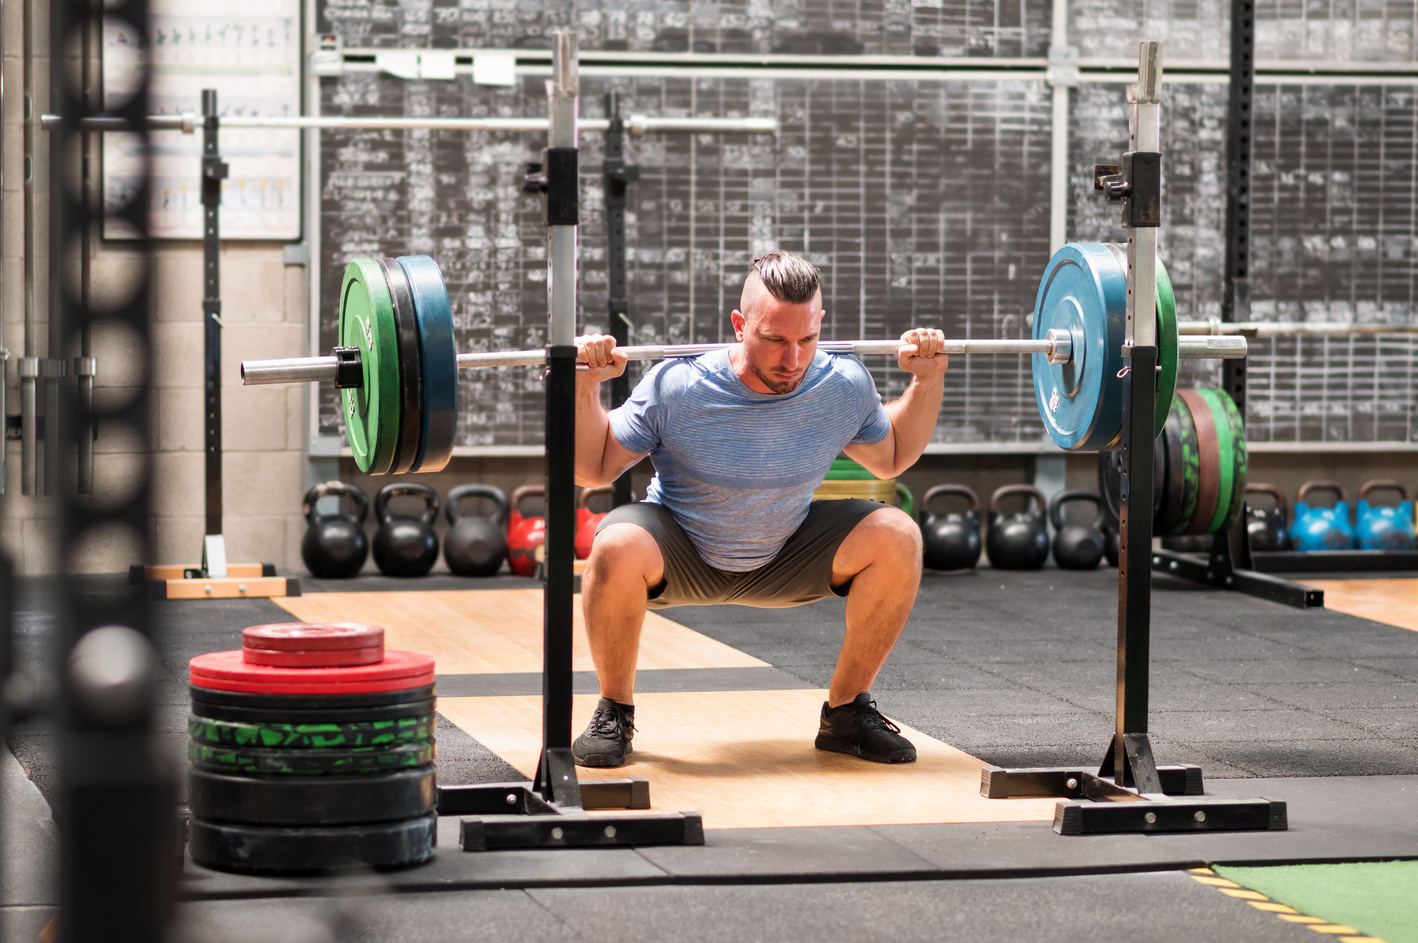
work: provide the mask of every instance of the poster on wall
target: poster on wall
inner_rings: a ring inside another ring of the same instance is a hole
[[[152,0],[149,43],[143,48],[139,37],[111,19],[104,26],[102,71],[105,108],[111,112],[134,89],[139,66],[145,59],[151,64],[150,109],[157,114],[201,113],[201,90],[216,89],[219,113],[224,116],[299,116],[301,97],[301,25],[299,0],[248,0],[238,6],[212,0]],[[219,148],[230,169],[222,190],[220,233],[223,240],[292,240],[300,237],[300,131],[242,128],[221,130]],[[202,137],[199,117],[196,132],[158,131],[150,136],[153,162],[149,234],[158,239],[200,239],[202,235],[200,172]],[[136,137],[111,133],[103,135],[103,188],[110,207],[123,204],[137,174]],[[106,218],[104,237],[121,238],[132,236],[114,216]]]

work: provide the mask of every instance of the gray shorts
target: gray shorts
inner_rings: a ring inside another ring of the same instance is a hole
[[[769,563],[747,572],[727,572],[706,564],[672,514],[661,505],[643,502],[623,505],[611,511],[598,526],[597,531],[615,523],[632,523],[647,531],[656,540],[664,561],[664,577],[660,586],[649,591],[648,608],[656,609],[687,605],[733,604],[764,608],[786,608],[810,603],[831,595],[845,596],[850,584],[834,588],[831,584],[832,566],[839,545],[864,517],[888,505],[863,498],[813,501],[804,522]]]

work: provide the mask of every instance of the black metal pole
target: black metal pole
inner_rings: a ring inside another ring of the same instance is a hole
[[[57,663],[62,699],[58,745],[59,784],[56,820],[60,829],[60,940],[69,943],[159,943],[165,936],[175,881],[175,780],[153,733],[158,668],[152,616],[146,586],[106,586],[96,594],[72,568],[101,539],[116,539],[139,559],[151,559],[151,469],[140,462],[123,500],[95,505],[64,486],[58,494],[58,553],[63,584],[52,600],[58,628]],[[65,318],[63,344],[76,346],[83,331],[98,317],[122,324],[134,340],[132,363],[138,372],[133,395],[95,403],[96,419],[130,431],[137,441],[149,441],[152,417],[150,319],[152,272],[147,238],[152,176],[145,161],[129,188],[130,202],[112,211],[137,238],[138,258],[127,263],[136,287],[116,304],[93,309],[79,301]],[[114,0],[99,6],[88,0],[57,0],[51,6],[51,80],[64,121],[49,137],[64,166],[75,154],[77,121],[89,113],[80,89],[71,80],[67,55],[81,46],[80,33],[91,18],[105,18],[137,38],[148,33],[147,0]],[[62,174],[50,186],[62,245],[72,245],[82,228],[94,223],[80,195],[78,174]],[[136,155],[151,154],[144,121],[150,106],[145,69],[133,92],[116,109],[134,127]],[[66,442],[75,434],[73,409],[51,417],[51,434]]]
[[[627,250],[625,227],[628,184],[638,179],[639,166],[627,165],[624,159],[625,128],[619,112],[619,94],[613,91],[605,95],[606,113],[610,123],[604,141],[603,199],[607,229],[608,318],[610,330],[618,345],[628,345],[631,339],[631,325],[628,313]],[[629,375],[623,374],[610,382],[611,408],[619,407],[628,399],[630,392]],[[618,506],[632,502],[631,471],[626,471],[614,482],[613,503]]]
[[[1115,739],[1111,747],[1115,780],[1119,785],[1132,782],[1127,735],[1147,734],[1150,634],[1150,591],[1154,478],[1153,426],[1156,393],[1154,377],[1157,360],[1157,347],[1131,347],[1130,371],[1123,379],[1123,455],[1120,497],[1119,595]],[[1148,378],[1148,382],[1133,382],[1138,377]]]
[[[573,572],[575,523],[574,475],[576,348],[571,345],[551,345],[548,349],[546,420],[546,508],[547,520],[544,565],[545,627],[543,689],[543,737],[546,750],[570,749],[573,676],[572,668]]]
[[[223,534],[221,376],[221,313],[219,261],[220,253],[219,218],[222,180],[227,176],[227,166],[220,157],[217,91],[210,89],[202,91],[203,133],[202,180],[204,279],[203,321],[204,325],[205,447],[205,535]]]

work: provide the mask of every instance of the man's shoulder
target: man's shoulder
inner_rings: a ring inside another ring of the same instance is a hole
[[[827,375],[847,381],[854,386],[875,389],[874,380],[869,370],[862,361],[852,354],[821,354],[831,361],[826,365],[828,371]]]
[[[647,373],[642,381],[653,389],[657,398],[662,399],[682,396],[698,382],[713,372],[712,366],[703,362],[703,357],[675,357],[660,361]]]

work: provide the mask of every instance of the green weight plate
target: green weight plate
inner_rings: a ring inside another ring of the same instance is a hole
[[[1178,372],[1179,344],[1175,297],[1170,279],[1162,261],[1159,257],[1156,261],[1156,300],[1158,363],[1159,367],[1155,409],[1155,434],[1162,434],[1169,415],[1175,392]]]
[[[858,463],[851,459],[844,456],[833,460],[825,479],[829,481],[858,480],[877,480],[875,476]]]
[[[1033,315],[1032,336],[1043,340],[1051,329],[1066,331],[1072,338],[1072,358],[1068,364],[1050,364],[1044,354],[1032,354],[1032,376],[1039,413],[1050,436],[1063,450],[1093,451],[1111,448],[1119,437],[1122,415],[1122,384],[1116,379],[1122,365],[1127,290],[1125,267],[1107,246],[1095,243],[1069,243],[1053,254],[1041,279]]]
[[[1230,509],[1222,523],[1220,532],[1229,532],[1244,511],[1246,485],[1248,470],[1248,453],[1244,429],[1244,420],[1235,402],[1225,391],[1217,390],[1218,397],[1221,401],[1230,421],[1232,433],[1232,450],[1234,467],[1233,492]]]
[[[216,823],[195,816],[189,820],[188,847],[194,862],[204,867],[247,873],[292,874],[394,868],[420,864],[435,857],[437,816],[429,814],[401,821],[355,826],[311,827],[262,826]]]
[[[456,428],[457,394],[457,358],[451,309],[442,272],[432,258],[425,256],[399,257],[397,261],[408,277],[418,321],[423,383],[423,417],[419,454],[411,472],[440,472],[451,459]]]
[[[354,460],[360,471],[373,475],[387,474],[393,467],[398,441],[402,392],[400,388],[397,329],[387,282],[378,263],[371,259],[354,259],[347,265],[341,286],[339,308],[339,344],[360,349],[364,380],[360,387],[341,390],[341,408]]]
[[[1170,531],[1159,533],[1163,536],[1173,536],[1183,534],[1195,513],[1200,493],[1200,454],[1196,429],[1188,405],[1179,398],[1175,398],[1173,408],[1177,421],[1177,438],[1181,460],[1181,486],[1179,495],[1180,507],[1174,526]]]
[[[433,740],[435,724],[432,714],[417,717],[346,723],[247,723],[193,716],[189,718],[189,734],[193,742],[212,747],[282,749],[344,749],[389,747],[401,744]]]
[[[1221,401],[1219,391],[1207,388],[1198,390],[1210,410],[1216,430],[1219,455],[1219,484],[1215,509],[1209,522],[1202,533],[1212,535],[1221,532],[1222,524],[1229,513],[1234,495],[1235,474],[1234,442],[1230,418]]]
[[[320,826],[369,823],[406,819],[436,811],[435,769],[430,765],[399,771],[356,776],[280,777],[219,773],[193,768],[189,774],[189,806],[193,816],[209,821],[262,825]]]
[[[436,752],[434,743],[423,741],[382,748],[273,750],[269,749],[240,749],[210,746],[195,742],[189,743],[188,756],[194,766],[208,771],[263,775],[356,775],[394,771],[432,763]]]
[[[421,441],[423,402],[423,374],[418,333],[418,326],[411,289],[405,272],[395,261],[385,259],[378,262],[389,289],[397,329],[400,381],[400,398],[401,408],[396,456],[392,470],[393,474],[405,474],[412,469],[417,459]]]

